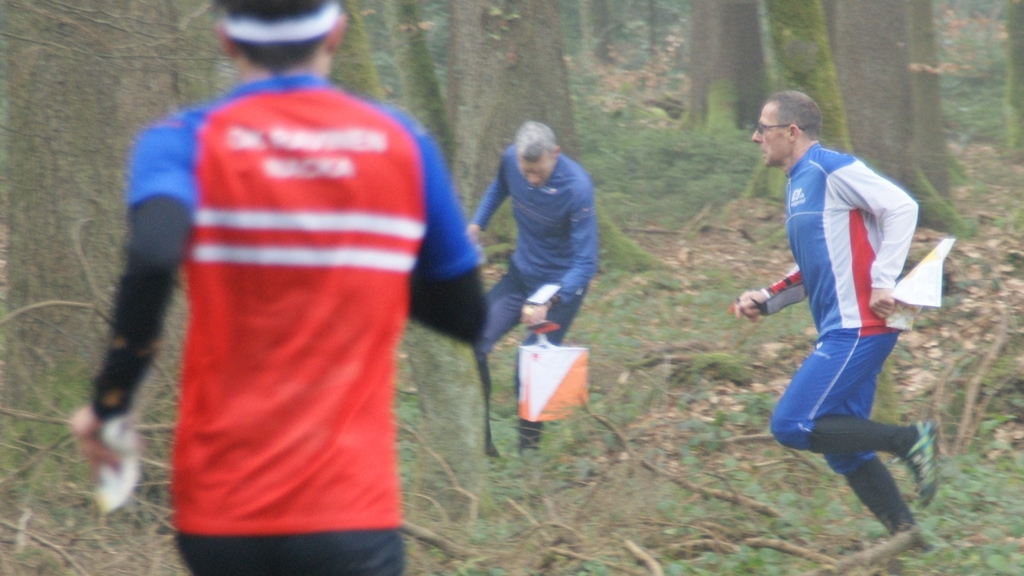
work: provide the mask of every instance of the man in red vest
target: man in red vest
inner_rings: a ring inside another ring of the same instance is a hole
[[[346,18],[337,0],[218,0],[226,15],[217,30],[224,48],[240,73],[240,85],[218,100],[173,115],[142,131],[134,150],[128,180],[129,232],[126,269],[119,287],[111,345],[96,381],[94,401],[74,414],[71,425],[92,465],[118,464],[120,458],[99,438],[104,423],[127,413],[133,392],[156,351],[162,318],[179,265],[185,269],[189,319],[185,340],[171,490],[179,546],[190,569],[197,575],[399,575],[404,567],[392,405],[395,349],[408,314],[465,341],[477,338],[485,315],[474,250],[464,235],[465,223],[438,149],[419,126],[399,114],[332,88],[326,80],[331,55],[342,37]]]

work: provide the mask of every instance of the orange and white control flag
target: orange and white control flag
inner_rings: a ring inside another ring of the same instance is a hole
[[[586,405],[588,401],[587,382],[587,371],[588,349],[579,347],[561,347],[543,343],[519,347],[519,368],[520,388],[518,409],[520,418],[534,422],[562,419],[568,417],[575,407]]]

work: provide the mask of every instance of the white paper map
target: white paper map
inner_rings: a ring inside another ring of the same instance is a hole
[[[956,239],[949,237],[942,240],[931,252],[900,281],[896,285],[891,295],[897,302],[897,310],[886,319],[887,326],[904,330],[909,330],[920,307],[941,307],[943,264]]]

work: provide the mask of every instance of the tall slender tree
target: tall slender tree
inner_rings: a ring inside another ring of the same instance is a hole
[[[611,0],[590,0],[590,20],[593,32],[593,54],[601,64],[609,64],[613,62],[614,45],[613,36],[618,24],[613,13],[613,5]]]
[[[951,160],[946,143],[940,88],[938,46],[935,30],[932,0],[907,0],[905,4],[907,12],[907,41],[912,103],[912,156],[915,167],[940,196],[949,198],[949,168]]]
[[[1024,0],[1007,0],[1006,13],[1007,46],[1006,73],[1006,108],[1008,112],[1007,125],[1008,145],[1019,156],[1024,156]]]

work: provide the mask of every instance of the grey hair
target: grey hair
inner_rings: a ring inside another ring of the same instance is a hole
[[[764,104],[775,102],[777,106],[777,122],[781,124],[796,124],[806,136],[812,140],[817,140],[819,136],[821,127],[821,112],[815,101],[808,95],[798,91],[791,90],[773,93]]]
[[[557,147],[555,135],[552,129],[543,123],[532,121],[527,121],[520,126],[515,136],[515,149],[518,156],[527,162],[534,162],[540,159],[545,152],[554,152]]]

